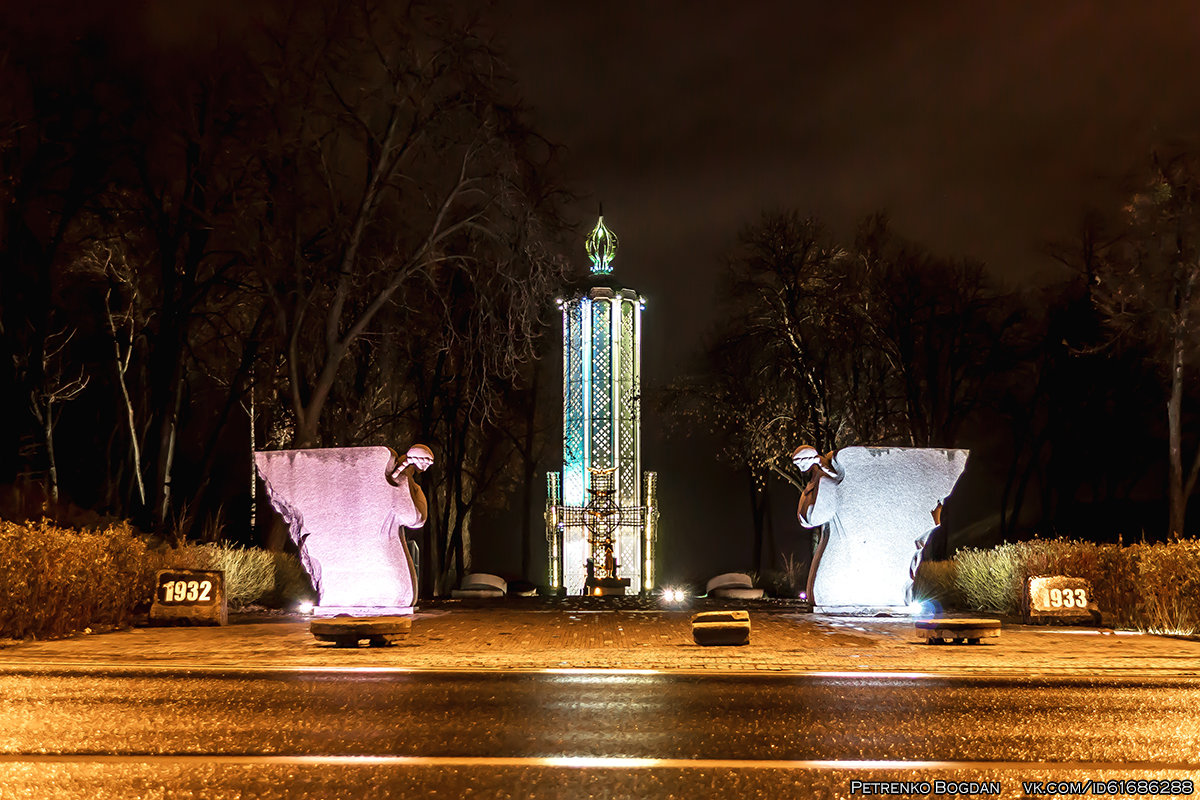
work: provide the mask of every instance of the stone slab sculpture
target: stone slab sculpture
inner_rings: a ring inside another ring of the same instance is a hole
[[[427,499],[413,478],[416,472],[426,470],[433,462],[432,452],[424,445],[413,445],[402,459],[393,449],[383,446],[262,451],[255,452],[255,462],[274,508],[288,524],[291,537],[299,549],[301,560],[320,598],[313,614],[324,616],[347,614],[359,616],[411,614],[417,595],[417,574],[402,528],[419,528],[427,518]]]
[[[941,505],[950,494],[967,463],[968,450],[952,449],[850,446],[821,457],[813,447],[801,446],[791,456],[798,469],[809,475],[798,506],[798,518],[803,527],[823,529],[810,568],[808,591],[816,611],[850,613],[907,607],[912,581],[913,554],[919,551],[937,520]]]
[[[765,591],[760,588],[754,588],[751,577],[744,573],[726,573],[714,577],[707,582],[706,589],[706,596],[733,599],[761,599]]]
[[[460,588],[452,590],[451,597],[457,599],[492,599],[504,597],[507,591],[507,582],[501,577],[485,573],[468,573],[463,577]]]

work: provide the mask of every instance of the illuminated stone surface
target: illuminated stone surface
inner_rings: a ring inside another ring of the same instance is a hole
[[[881,607],[905,607],[906,593],[911,585],[910,569],[917,544],[934,526],[933,512],[952,491],[965,466],[969,451],[952,449],[848,447],[836,452],[832,457],[820,457],[810,448],[801,448],[792,456],[795,463],[810,476],[797,512],[800,524],[811,528],[826,525],[810,574],[811,598],[818,608],[831,611]]]
[[[343,613],[378,614],[411,612],[416,596],[416,574],[401,526],[416,528],[424,524],[428,512],[425,496],[412,478],[416,471],[424,471],[433,461],[431,452],[422,445],[415,445],[398,464],[396,452],[386,447],[303,449],[256,452],[255,461],[273,506],[285,520],[319,596],[318,615]]]

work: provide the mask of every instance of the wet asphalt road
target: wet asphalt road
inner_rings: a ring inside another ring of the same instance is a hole
[[[1200,682],[1183,679],[1035,679],[835,675],[718,676],[591,673],[373,673],[204,671],[196,671],[14,672],[0,676],[0,797],[436,796],[695,797],[718,791],[749,797],[849,796],[851,780],[936,776],[976,780],[995,775],[1006,796],[1028,796],[1020,781],[1041,776],[1200,776]]]

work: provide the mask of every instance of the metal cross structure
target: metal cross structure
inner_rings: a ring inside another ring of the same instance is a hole
[[[598,577],[609,579],[619,579],[618,570],[619,564],[615,557],[617,542],[614,534],[623,527],[642,528],[646,515],[646,507],[621,507],[615,502],[614,469],[600,469],[592,468],[590,472],[591,482],[589,503],[583,507],[562,507],[558,510],[564,527],[583,526],[588,532],[588,537],[594,568],[599,571]]]

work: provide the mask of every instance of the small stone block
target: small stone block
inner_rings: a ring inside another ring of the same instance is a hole
[[[180,569],[163,569],[156,573],[154,598],[149,613],[150,624],[154,626],[187,625],[226,625],[229,618],[222,571],[211,571]]]
[[[1029,579],[1024,611],[1024,622],[1032,624],[1099,624],[1101,616],[1099,608],[1095,602],[1090,583],[1084,579],[1066,576],[1036,576]]]
[[[406,617],[336,617],[328,619],[314,619],[310,624],[310,632],[319,641],[331,643],[339,647],[357,647],[362,640],[367,640],[370,646],[375,647],[389,646],[405,638],[411,630],[412,620]]]
[[[748,611],[717,611],[699,613],[692,618],[693,639],[697,644],[707,646],[738,646],[748,644],[750,637],[750,621]]]
[[[1000,620],[990,619],[930,619],[914,621],[914,626],[918,634],[924,638],[927,644],[941,644],[945,641],[960,643],[977,644],[981,638],[999,638],[1001,630]]]

